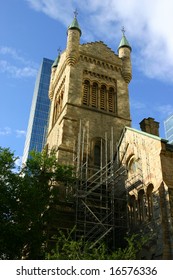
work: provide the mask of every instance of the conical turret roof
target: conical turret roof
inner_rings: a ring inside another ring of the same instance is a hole
[[[60,59],[60,55],[59,53],[58,57],[57,57],[52,65],[52,69],[53,68],[57,67]]]
[[[124,29],[122,30],[123,32],[122,38],[118,47],[118,50],[123,47],[126,47],[130,49],[131,52],[132,49],[124,33],[125,32]]]
[[[71,24],[68,28],[68,30],[71,29],[75,29],[79,31],[81,36],[82,33],[79,25],[79,24],[77,20],[76,13],[75,16]]]

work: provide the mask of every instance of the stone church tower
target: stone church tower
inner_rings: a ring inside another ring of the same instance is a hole
[[[60,163],[73,165],[79,138],[82,140],[84,133],[87,144],[84,149],[83,158],[88,157],[89,164],[93,166],[103,165],[110,160],[111,154],[109,144],[112,138],[114,142],[112,145],[112,153],[115,153],[116,144],[121,134],[122,130],[125,126],[131,126],[128,89],[128,85],[132,77],[131,64],[131,48],[123,32],[122,38],[118,48],[118,55],[102,42],[96,42],[80,44],[80,37],[82,33],[75,14],[72,24],[68,27],[67,36],[67,44],[66,48],[57,58],[52,66],[52,71],[49,92],[49,96],[51,104],[47,140],[48,149],[55,147],[57,153],[57,157]],[[102,146],[102,153],[105,154],[105,148],[107,151],[107,158],[100,156],[101,150]]]

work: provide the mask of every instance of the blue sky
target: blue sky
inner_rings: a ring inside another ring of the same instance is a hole
[[[131,107],[132,127],[139,129],[139,123],[143,118],[152,117],[160,123],[160,137],[165,138],[163,122],[169,115],[173,113],[173,36],[172,32],[173,20],[173,2],[169,0],[107,0],[103,1],[97,0],[74,0],[70,1],[60,0],[1,0],[0,5],[0,92],[1,99],[0,106],[0,146],[5,147],[9,147],[17,156],[22,157],[35,82],[38,69],[43,57],[55,60],[58,48],[65,49],[66,45],[66,32],[68,25],[73,21],[73,12],[77,7],[78,13],[78,21],[82,30],[81,44],[92,41],[103,41],[113,50],[117,53],[117,48],[121,39],[121,29],[124,25],[126,32],[126,36],[132,47],[132,60],[133,78],[130,84],[129,89]]]

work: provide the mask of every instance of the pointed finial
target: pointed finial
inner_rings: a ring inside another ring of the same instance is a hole
[[[68,28],[68,30],[73,29],[75,29],[79,31],[80,33],[80,37],[82,33],[80,27],[78,23],[77,17],[78,13],[77,8],[74,12],[74,18],[71,24]]]
[[[125,29],[123,25],[121,30],[124,37],[125,34]]]
[[[77,8],[76,8],[74,12],[74,15],[76,19],[78,14]]]

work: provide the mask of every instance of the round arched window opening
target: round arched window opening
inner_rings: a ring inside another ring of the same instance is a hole
[[[129,161],[128,164],[128,171],[132,174],[136,173],[137,169],[137,161],[134,156],[132,156]]]
[[[95,144],[94,149],[94,165],[99,166],[100,166],[100,159],[101,161],[100,154],[100,145],[99,144]]]

